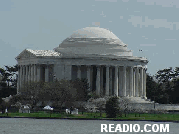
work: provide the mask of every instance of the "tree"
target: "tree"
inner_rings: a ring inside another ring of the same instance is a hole
[[[5,66],[5,70],[4,68],[0,68],[0,74],[2,75],[2,79],[0,83],[0,85],[2,88],[0,92],[0,97],[6,97],[10,95],[15,95],[17,92],[17,75],[18,75],[17,73],[18,69],[17,65],[13,65],[15,66]]]
[[[2,112],[3,115],[5,113],[6,105],[4,101],[4,99],[3,101],[1,97],[0,100],[0,108]]]
[[[6,70],[5,68],[6,72],[6,74],[8,74],[7,80],[8,84],[9,87],[9,83],[11,83],[11,87],[13,87],[17,88],[17,79],[18,73],[17,75],[18,69],[18,65],[17,64],[13,66],[5,66]]]
[[[68,102],[72,102],[76,100],[77,93],[78,93],[76,89],[74,88],[72,83],[70,82],[72,81],[66,80],[60,80],[59,82],[58,80],[55,86],[52,90],[53,90],[52,93],[53,97],[54,95],[54,100],[59,102],[60,103],[60,107],[62,107],[64,103]]]
[[[40,101],[42,102],[42,105],[44,105],[44,102],[47,101],[55,102],[54,105],[61,108],[65,102],[71,102],[75,100],[76,98],[77,93],[75,88],[73,88],[73,84],[68,80],[61,80],[59,81],[57,80],[53,82],[29,82],[24,85],[20,92],[20,93],[17,98],[18,99],[23,103],[23,102],[27,102],[34,106]]]
[[[147,95],[148,98],[155,101],[159,103],[164,103],[162,104],[170,103],[174,104],[179,103],[178,99],[179,95],[179,76],[179,67],[175,67],[175,69],[170,68],[166,69],[159,70],[155,76],[157,80],[155,81],[152,76],[148,75],[147,76],[147,81],[146,85]]]
[[[147,73],[146,86],[146,91],[147,95],[146,93],[147,97],[147,98],[151,99],[153,101],[158,101],[159,97],[162,92],[161,93],[161,89],[159,85],[154,79],[153,77],[148,74]]]
[[[104,108],[106,103],[106,99],[104,98],[100,98],[94,99],[92,98],[89,100],[93,103],[91,104],[95,104],[93,105],[98,108],[100,113],[100,118],[102,115],[102,109]]]
[[[174,71],[171,66],[170,68],[166,69],[160,70],[157,72],[156,77],[158,80],[159,86],[161,90],[160,92],[161,92],[160,98],[158,98],[158,101],[161,103],[165,103],[170,104],[168,103],[173,103],[173,99],[172,95],[174,88],[173,89],[173,85],[174,87],[173,82],[176,78],[178,74],[178,71],[177,67]]]
[[[0,73],[1,73],[3,77],[2,81],[6,82],[9,87],[11,83],[11,87],[13,87],[17,88],[17,77],[18,73],[17,75],[18,68],[18,65],[17,64],[13,66],[5,66],[5,70],[4,68],[0,68]]]
[[[42,102],[48,99],[42,99],[43,97],[45,98],[46,96],[41,92],[45,92],[44,86],[44,82],[28,82],[24,84],[19,93],[20,94],[15,95],[14,97],[14,101],[23,103],[27,103],[31,104],[32,107],[36,106],[37,102],[41,101],[40,100],[40,98]],[[43,96],[41,99],[40,96]]]
[[[170,93],[172,97],[171,100],[172,103],[177,104],[179,103],[179,98],[178,100],[179,96],[179,78],[174,79],[173,82],[172,80],[173,84],[172,92]]]
[[[76,100],[79,101],[87,101],[89,98],[89,85],[88,80],[83,78],[84,79],[77,79],[79,78],[75,79],[73,82],[72,80],[73,88],[75,88],[78,93],[76,97]]]
[[[129,103],[127,99],[126,100],[122,98],[120,98],[118,99],[119,103],[120,112],[123,112],[125,114],[125,118],[127,116],[127,112],[132,109],[129,108]],[[123,114],[119,115],[122,116],[122,115]]]
[[[119,103],[118,99],[120,99],[116,96],[113,96],[109,98],[110,99],[106,101],[106,114],[108,118],[116,118],[118,115],[120,111],[119,107]]]

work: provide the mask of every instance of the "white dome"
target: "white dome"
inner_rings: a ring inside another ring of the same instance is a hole
[[[67,47],[72,46],[69,44],[72,44],[73,42],[73,44],[78,42],[79,43],[83,42],[84,46],[87,42],[87,44],[91,43],[90,44],[98,43],[103,44],[115,44],[119,46],[128,46],[122,42],[119,38],[110,31],[106,29],[97,27],[85,27],[87,28],[83,28],[73,32],[73,34],[64,40],[60,45],[60,47]]]
[[[69,37],[72,38],[107,38],[116,39],[120,39],[110,31],[106,29],[97,27],[85,27],[87,28],[83,28],[76,31]]]
[[[56,51],[64,54],[68,54],[73,55],[73,54],[84,55],[94,54],[97,55],[107,55],[126,56],[132,56],[132,52],[128,50],[127,49],[127,45],[122,42],[117,36],[110,31],[106,29],[97,27],[86,27],[73,32],[73,34],[64,40],[58,47],[54,49]]]

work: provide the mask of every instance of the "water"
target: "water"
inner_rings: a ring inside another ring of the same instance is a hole
[[[140,124],[142,128],[144,124],[165,124],[165,123],[170,125],[170,134],[175,134],[179,133],[179,123],[165,122],[157,122],[137,121],[117,121],[97,120],[75,120],[55,119],[37,119],[19,118],[0,118],[0,134],[101,134],[101,124]],[[134,132],[129,132],[125,134],[132,134],[136,132]],[[114,133],[116,132],[112,132],[112,134],[119,134],[120,132]],[[154,134],[160,134],[162,133],[158,132]],[[142,133],[145,134],[145,132]],[[153,133],[155,132],[150,132]],[[149,134],[151,133],[146,133]]]

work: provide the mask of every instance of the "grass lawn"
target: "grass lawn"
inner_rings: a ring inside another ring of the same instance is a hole
[[[106,118],[106,114],[104,113],[103,112],[101,118],[99,113],[90,113],[84,112],[83,115],[80,111],[78,115],[71,115],[64,113],[53,113],[41,111],[40,112],[32,113],[8,113],[8,117],[26,117],[43,118],[73,118],[95,119],[104,119],[125,120],[146,120],[163,121],[179,121],[179,114],[168,114],[170,113],[164,114],[133,114],[135,113],[127,114],[126,118],[124,114],[123,113],[122,117],[112,118]],[[0,117],[7,117],[7,114],[1,114]]]

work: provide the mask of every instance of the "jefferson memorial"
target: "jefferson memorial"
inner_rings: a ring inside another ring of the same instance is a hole
[[[60,45],[52,50],[36,50],[26,49],[21,52],[16,58],[19,67],[18,74],[18,92],[20,92],[23,87],[23,85],[29,81],[38,81],[51,82],[55,79],[63,79],[74,80],[77,78],[85,78],[89,81],[90,88],[89,90],[93,91],[98,95],[105,95],[109,96],[114,95],[122,97],[135,97],[146,98],[146,72],[148,60],[143,57],[137,57],[133,56],[132,51],[127,49],[127,44],[123,43],[117,36],[110,31],[106,29],[97,27],[88,27],[77,30],[71,36],[67,37]]]

